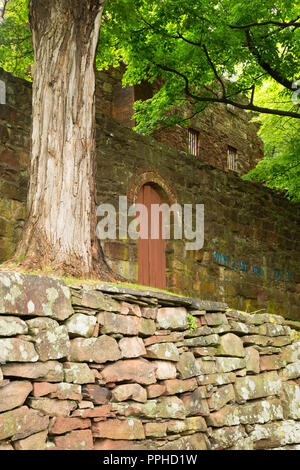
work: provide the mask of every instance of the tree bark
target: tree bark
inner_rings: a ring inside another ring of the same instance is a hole
[[[95,58],[101,22],[102,13],[105,0],[30,0],[30,22],[32,31],[34,52],[33,89],[32,153],[28,201],[28,215],[23,234],[15,255],[15,260],[22,260],[22,265],[32,268],[46,267],[59,274],[81,277],[98,277],[104,280],[112,280],[117,278],[106,264],[101,247],[96,235],[96,204],[95,173],[96,169],[95,126]]]

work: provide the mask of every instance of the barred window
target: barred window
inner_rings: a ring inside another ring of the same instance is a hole
[[[199,156],[199,144],[200,142],[199,131],[190,128],[188,132],[188,152],[196,156]]]
[[[237,149],[233,148],[235,147],[228,146],[227,163],[228,169],[232,170],[237,171]]]

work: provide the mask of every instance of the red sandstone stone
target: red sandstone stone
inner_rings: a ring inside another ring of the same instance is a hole
[[[93,436],[103,438],[114,439],[118,440],[121,439],[130,440],[134,440],[145,439],[144,429],[142,423],[138,419],[111,420],[111,419],[106,421],[95,423],[92,427]]]
[[[102,406],[93,408],[94,409],[88,409],[76,410],[72,413],[72,417],[90,418],[105,417],[103,418],[110,416],[111,410],[111,406],[110,404]]]
[[[35,382],[33,385],[33,390],[32,395],[35,397],[41,397],[49,394],[56,391],[58,385],[45,382]]]
[[[74,430],[90,428],[91,427],[91,423],[90,419],[85,419],[69,417],[56,417],[51,419],[49,429],[49,433],[52,434],[64,434],[66,433]]]
[[[92,434],[90,430],[80,430],[78,431],[73,431],[63,436],[55,437],[54,440],[56,447],[65,450],[93,450],[93,439]]]
[[[102,372],[102,376],[106,382],[117,382],[126,381],[135,382],[140,384],[144,384],[148,385],[156,382],[155,373],[155,368],[152,363],[145,360],[139,359],[134,360],[129,360],[119,361],[113,364],[106,367]]]

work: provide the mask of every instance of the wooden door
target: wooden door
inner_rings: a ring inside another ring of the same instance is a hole
[[[151,239],[151,204],[162,204],[161,197],[152,185],[146,184],[141,189],[136,202],[146,205],[148,212],[148,239],[138,239],[138,282],[143,285],[155,287],[162,289],[166,289],[166,266],[165,245],[165,241],[162,237],[162,214],[159,215],[159,220],[155,222],[159,224],[159,239]]]

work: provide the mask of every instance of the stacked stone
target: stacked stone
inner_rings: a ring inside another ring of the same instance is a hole
[[[105,285],[82,285],[67,288],[62,281],[48,277],[0,272],[0,450],[45,449],[96,450],[139,449],[147,450],[264,449],[298,449],[300,444],[300,341],[282,317],[268,314],[249,314],[228,309],[225,304],[184,298],[148,290],[144,291]]]

